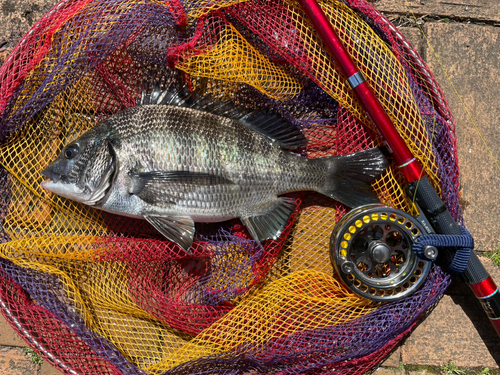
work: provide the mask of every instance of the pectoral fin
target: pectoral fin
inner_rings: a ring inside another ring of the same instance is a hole
[[[269,239],[277,239],[281,234],[292,213],[297,208],[294,200],[289,198],[281,197],[270,203],[268,209],[262,215],[248,217],[240,219],[247,228],[254,239],[259,242]]]
[[[188,249],[192,246],[195,229],[193,220],[189,217],[180,216],[174,217],[163,217],[146,215],[144,218],[156,229],[167,238],[180,246],[191,255],[193,253]]]

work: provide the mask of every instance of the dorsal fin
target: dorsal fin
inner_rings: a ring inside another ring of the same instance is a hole
[[[277,142],[281,148],[291,150],[307,146],[307,139],[299,128],[288,121],[276,113],[266,110],[258,112],[254,112],[247,115],[238,120],[241,123],[247,127]]]
[[[143,93],[141,98],[140,105],[165,105],[189,108],[236,120],[250,129],[263,135],[278,143],[281,148],[286,149],[295,149],[307,146],[307,140],[300,129],[277,113],[267,110],[251,111],[242,106],[238,106],[230,101],[224,101],[214,98],[209,95],[202,96],[197,91],[189,92],[186,86],[179,90],[172,89],[170,85],[165,91],[155,87],[150,94]]]

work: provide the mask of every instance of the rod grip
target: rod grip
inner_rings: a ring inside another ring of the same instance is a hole
[[[461,231],[445,205],[428,179],[427,176],[423,176],[418,180],[408,185],[410,198],[414,200],[424,212],[423,213],[434,229],[436,233],[445,234],[462,235]]]
[[[433,227],[436,233],[445,234],[460,235],[461,231],[443,202],[426,176],[418,180],[409,184],[409,192],[410,196],[419,206],[422,210],[424,215]],[[459,277],[471,288],[478,299],[500,337],[500,293],[497,287],[487,271],[475,253],[471,251],[471,255],[466,269]],[[455,253],[455,249],[447,248],[444,252],[445,260],[451,262]]]
[[[416,181],[409,184],[409,191],[410,195],[423,211],[423,213],[434,229],[436,233],[443,234],[461,235],[461,231],[447,208],[426,176],[425,176]],[[464,273],[459,277],[468,285],[479,283],[487,279],[489,274],[484,267],[475,253],[472,252],[467,268]],[[445,253],[447,260],[450,261],[453,259],[454,251],[448,248]]]

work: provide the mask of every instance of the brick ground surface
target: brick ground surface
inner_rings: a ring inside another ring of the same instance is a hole
[[[402,362],[406,364],[440,366],[453,361],[457,366],[468,367],[482,367],[497,368],[500,363],[500,339],[493,330],[480,305],[475,300],[469,288],[455,279],[440,302],[403,343],[401,347]],[[481,258],[485,266],[498,285],[500,282],[500,268],[487,258]]]
[[[399,346],[398,345],[386,359],[382,361],[381,366],[385,367],[398,368],[400,364],[401,354],[401,347]]]
[[[500,239],[494,235],[500,233],[500,223],[497,219],[500,208],[498,190],[500,174],[464,108],[455,93],[455,89],[459,94],[496,159],[500,159],[500,108],[497,103],[500,96],[500,3],[496,0],[379,0],[371,3],[390,18],[410,18],[409,9],[419,18],[431,47],[427,44],[418,28],[404,28],[403,32],[425,59],[441,85],[450,104],[456,120],[461,172],[461,195],[467,228],[472,232],[479,250],[490,251],[500,248]],[[402,375],[406,372],[398,369],[401,361],[408,365],[439,365],[453,361],[460,366],[476,366],[500,368],[500,341],[493,332],[484,314],[466,286],[455,280],[441,301],[404,342],[382,364],[375,374],[380,375]],[[0,65],[31,25],[55,4],[55,0],[0,0]],[[17,375],[56,375],[61,373],[48,364],[34,365],[25,355],[22,348],[25,344],[9,326],[0,317],[0,374]],[[494,279],[500,285],[500,270],[490,260],[483,259]],[[455,88],[451,85],[441,69],[442,64]],[[434,22],[423,22],[425,16],[434,18]],[[422,374],[426,371],[409,371],[411,375]]]
[[[26,346],[25,342],[21,338],[7,322],[3,316],[4,315],[0,315],[0,344],[4,346],[22,347]]]
[[[476,249],[489,251],[500,248],[500,236],[493,235],[500,233],[500,196],[497,191],[500,184],[500,172],[493,159],[500,160],[500,108],[497,103],[500,95],[500,27],[481,25],[428,23],[424,29],[435,54],[428,45],[424,45],[424,54],[431,69],[440,83],[451,106],[457,126],[458,152],[460,168],[460,180],[465,223],[475,238]],[[479,131],[491,150],[491,156],[477,132]],[[446,71],[449,81],[441,69],[440,62]],[[464,108],[455,90],[460,96],[468,112]],[[470,121],[469,113],[474,122]]]
[[[500,3],[496,0],[378,0],[376,1],[371,1],[377,9],[387,13],[409,14],[411,12],[418,17],[425,16],[436,16],[446,18],[456,19],[466,22],[471,19],[474,21],[500,22]]]
[[[48,363],[47,362],[43,362],[40,367],[40,375],[60,375],[63,374]]]
[[[32,361],[27,357],[22,348],[18,347],[6,347],[0,347],[0,374],[11,375],[33,375],[38,373],[40,365],[32,363]]]

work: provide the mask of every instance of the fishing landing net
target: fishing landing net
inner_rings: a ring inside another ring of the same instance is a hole
[[[403,300],[380,305],[358,297],[341,284],[329,260],[329,239],[335,224],[349,209],[319,194],[303,193],[291,195],[300,204],[279,240],[266,240],[261,247],[251,240],[240,221],[198,226],[192,256],[162,237],[147,222],[108,214],[54,195],[40,188],[41,172],[60,152],[62,147],[105,118],[138,102],[142,92],[175,83],[252,108],[271,108],[301,128],[310,141],[304,153],[311,158],[351,153],[383,144],[295,0],[249,1],[63,0],[31,28],[0,69],[0,207],[2,243],[0,247],[0,302],[3,315],[27,343],[58,369],[67,374],[362,374],[379,362],[440,297],[451,278],[435,265],[422,288]],[[361,0],[320,1],[338,35],[384,105],[414,155],[418,158],[454,216],[462,221],[458,198],[458,173],[454,124],[446,100],[422,58],[393,25],[369,4]],[[404,180],[393,165],[372,185],[385,204],[410,212],[411,207],[404,194]]]

